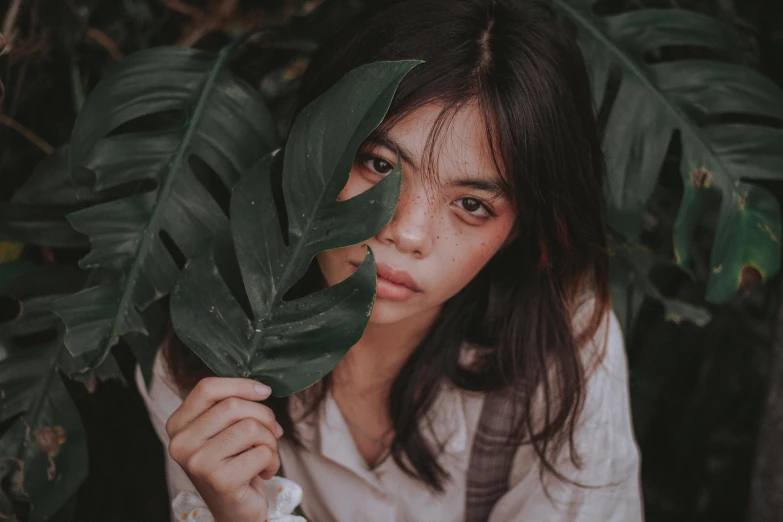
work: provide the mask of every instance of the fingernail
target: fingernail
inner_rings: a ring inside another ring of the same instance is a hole
[[[279,423],[276,423],[276,433],[278,438],[282,436],[284,432],[283,428],[282,427]]]
[[[271,388],[267,385],[260,383],[256,383],[255,385],[255,389],[256,391],[260,396],[267,397],[271,394]]]

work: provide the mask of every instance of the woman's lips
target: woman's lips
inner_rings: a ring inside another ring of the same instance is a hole
[[[377,273],[376,298],[400,301],[409,299],[422,291],[410,275],[403,271],[396,270],[388,265],[382,264],[376,265]],[[354,272],[358,269],[358,265],[351,263],[351,271]]]

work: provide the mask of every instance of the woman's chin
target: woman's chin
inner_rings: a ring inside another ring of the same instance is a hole
[[[381,298],[376,298],[370,318],[369,323],[377,325],[384,325],[393,324],[405,319],[411,315],[404,305],[402,306],[397,302]]]
[[[381,298],[377,298],[374,305],[370,318],[369,323],[380,326],[396,324],[404,322],[409,326],[416,324],[430,324],[437,316],[440,308],[428,308],[420,306],[413,307],[407,302],[403,302]]]

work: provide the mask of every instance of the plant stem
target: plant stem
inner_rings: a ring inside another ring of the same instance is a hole
[[[106,50],[114,61],[119,61],[123,58],[123,54],[115,42],[104,32],[96,28],[89,28],[86,32],[85,37],[91,40],[98,44]]]
[[[21,6],[22,0],[13,0],[7,12],[3,22],[2,30],[2,34],[5,35],[9,42],[13,39],[11,34],[16,22]]]
[[[0,114],[0,124],[4,125],[16,131],[35,145],[48,155],[52,154],[54,151],[53,147],[44,140],[38,136],[32,131],[12,118],[4,114]]]

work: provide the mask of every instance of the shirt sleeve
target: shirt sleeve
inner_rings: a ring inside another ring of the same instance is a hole
[[[539,461],[529,444],[521,446],[515,456],[509,481],[510,490],[495,504],[488,522],[521,522],[544,520],[548,522],[641,522],[643,518],[639,477],[640,455],[632,430],[629,400],[627,363],[622,334],[617,318],[611,312],[606,325],[595,337],[607,345],[602,360],[588,376],[584,407],[574,434],[574,441],[581,467],[573,465],[567,443],[555,461],[555,468],[564,476],[572,480],[577,484],[561,480],[546,471],[541,481]]]

